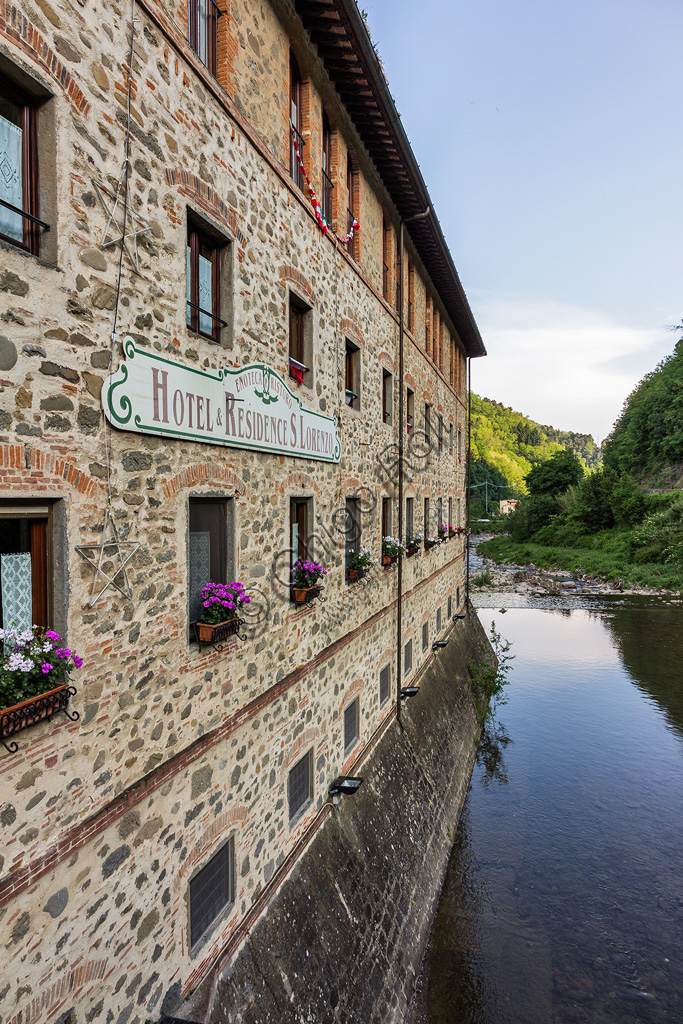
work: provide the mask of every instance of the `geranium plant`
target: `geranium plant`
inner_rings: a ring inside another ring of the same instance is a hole
[[[393,557],[398,556],[401,552],[405,552],[405,547],[399,539],[387,536],[382,539],[382,554]]]
[[[438,527],[438,537],[440,542],[443,542],[447,537],[448,532],[448,528],[445,524],[441,523]]]
[[[251,599],[241,582],[235,581],[225,584],[210,582],[201,589],[201,597],[203,610],[198,622],[210,624],[218,624],[233,619],[237,616],[242,605],[249,603]]]
[[[358,550],[350,553],[348,566],[350,570],[361,571],[371,569],[377,560],[373,558],[369,549],[360,545]]]
[[[423,537],[420,533],[414,532],[416,533],[408,533],[406,540],[406,545],[407,549],[415,548],[423,541]]]
[[[24,630],[0,629],[0,639],[2,643],[2,654],[0,658],[0,709],[8,708],[56,688],[66,682],[70,672],[82,666],[83,660],[70,648],[64,647],[57,632],[34,626]]]
[[[304,589],[316,586],[321,578],[327,575],[327,571],[321,564],[309,559],[302,560],[300,558],[294,565],[291,570],[292,580],[292,586],[298,588]]]

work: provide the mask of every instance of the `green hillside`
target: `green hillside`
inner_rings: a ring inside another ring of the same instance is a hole
[[[558,430],[550,426],[540,424],[504,405],[472,393],[471,398],[472,457],[471,478],[475,497],[480,493],[474,487],[486,479],[500,487],[491,492],[496,497],[512,496],[513,491],[526,493],[525,477],[532,468],[563,449],[571,450],[581,461],[584,466],[594,468],[600,464],[600,451],[591,435]]]
[[[604,446],[605,463],[616,471],[629,473],[645,484],[681,486],[680,479],[683,475],[683,338],[677,342],[673,353],[662,361],[655,370],[645,376],[626,400],[623,410]]]

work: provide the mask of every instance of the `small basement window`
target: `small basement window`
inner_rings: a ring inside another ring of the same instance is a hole
[[[232,836],[190,881],[190,946],[192,951],[201,939],[209,930],[214,921],[234,902],[234,839]]]
[[[357,698],[345,709],[344,716],[344,750],[345,756],[349,754],[357,742],[359,734],[359,698]]]
[[[301,814],[313,798],[313,751],[309,750],[289,771],[288,786],[289,821],[292,824]]]
[[[388,701],[390,694],[390,665],[386,665],[381,669],[379,677],[379,692],[380,708]]]

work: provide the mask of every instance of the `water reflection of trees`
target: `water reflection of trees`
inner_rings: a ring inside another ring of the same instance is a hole
[[[661,708],[668,722],[679,734],[683,734],[683,611],[680,606],[648,605],[618,607],[601,617],[613,638],[624,666],[634,684]]]
[[[482,784],[485,788],[495,781],[500,785],[505,785],[508,781],[508,776],[504,753],[505,749],[513,742],[503,724],[494,720],[486,721],[476,754],[476,763],[481,772],[480,777]]]

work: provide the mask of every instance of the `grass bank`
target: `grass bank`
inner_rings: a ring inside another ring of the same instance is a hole
[[[540,545],[529,541],[516,543],[506,534],[481,543],[478,547],[479,552],[497,563],[506,562],[522,565],[532,563],[540,568],[556,568],[578,575],[588,574],[609,581],[621,580],[632,588],[683,590],[683,572],[673,563],[653,563],[633,564],[613,552],[582,548]]]

